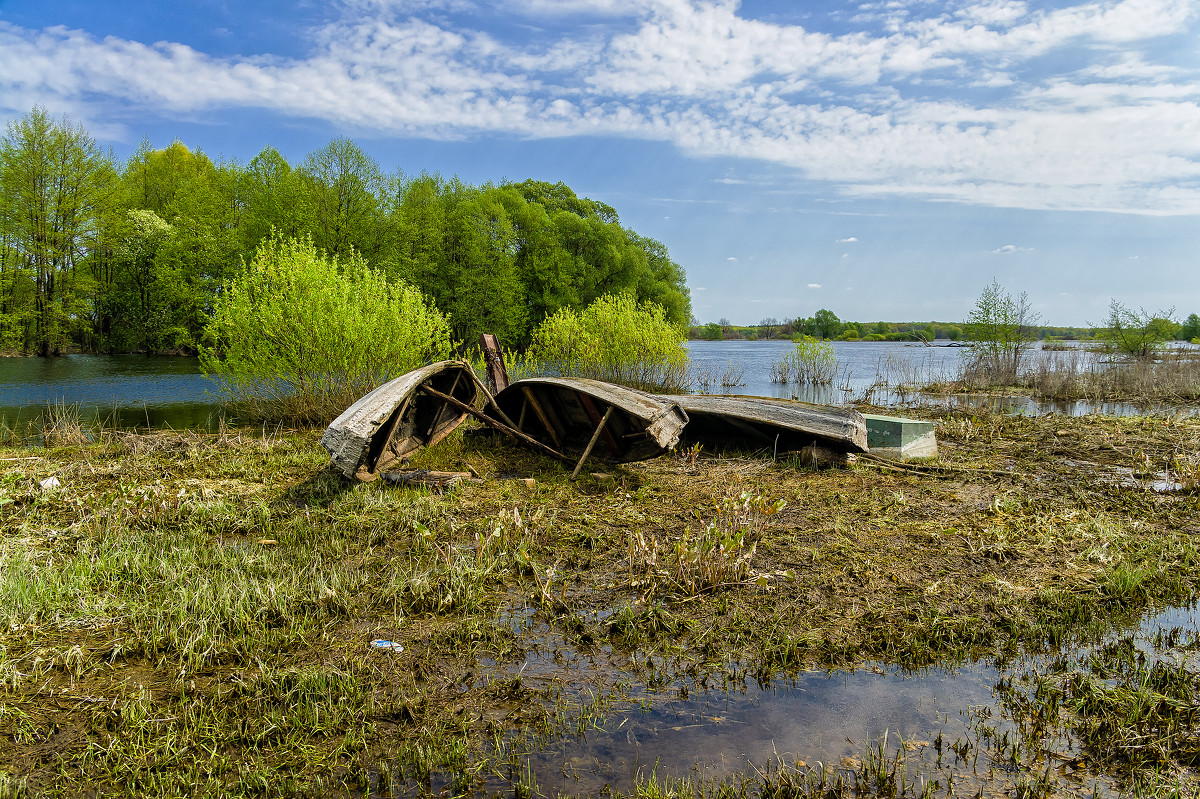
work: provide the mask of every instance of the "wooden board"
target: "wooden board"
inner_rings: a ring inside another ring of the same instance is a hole
[[[757,448],[770,447],[776,452],[796,451],[815,443],[839,451],[868,452],[866,419],[860,414],[850,409],[758,397],[714,395],[680,395],[669,397],[686,411],[690,420],[683,434],[684,441],[714,447],[731,445]]]

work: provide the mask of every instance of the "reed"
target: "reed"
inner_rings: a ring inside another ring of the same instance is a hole
[[[65,402],[60,400],[46,405],[39,419],[40,431],[46,446],[51,447],[80,445],[90,442],[92,438],[91,432],[83,422],[80,405]]]

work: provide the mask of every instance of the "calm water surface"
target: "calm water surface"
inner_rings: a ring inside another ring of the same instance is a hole
[[[964,397],[932,398],[915,394],[910,387],[927,381],[953,379],[962,364],[963,348],[891,342],[832,342],[838,359],[838,373],[834,383],[822,386],[783,385],[771,382],[771,366],[795,347],[790,341],[695,341],[687,343],[694,377],[707,374],[710,384],[693,390],[797,399],[835,406],[863,398],[884,406],[937,402],[972,407],[983,405],[1000,412],[1036,414],[1055,413],[1074,415],[1095,412],[1117,415],[1143,413],[1148,410],[1126,404],[1052,403],[1020,397]],[[0,421],[11,427],[36,419],[48,405],[60,403],[78,407],[84,420],[95,420],[111,426],[215,429],[219,419],[218,384],[200,373],[197,359],[184,357],[71,355],[55,358],[0,358]],[[1036,350],[1029,357],[1042,357]]]
[[[62,404],[77,406],[85,420],[97,420],[111,426],[215,429],[217,422],[216,383],[200,373],[197,358],[129,355],[108,356],[70,355],[54,358],[0,358],[0,416],[10,427],[35,419],[49,405]]]

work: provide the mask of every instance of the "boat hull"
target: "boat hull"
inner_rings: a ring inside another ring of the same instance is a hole
[[[814,445],[845,452],[868,452],[866,418],[854,410],[784,400],[754,397],[711,395],[681,395],[670,397],[684,409],[690,420],[683,434],[684,443],[697,443],[712,447],[735,446],[743,448],[770,448],[776,453],[798,451]]]
[[[673,399],[661,397],[610,383],[582,378],[545,378],[525,378],[513,383],[494,397],[501,413],[490,407],[486,411],[503,422],[506,417],[517,429],[549,447],[570,457],[580,457],[601,427],[592,455],[613,462],[627,462],[657,457],[677,445],[688,416]],[[608,422],[600,424],[607,414]]]
[[[366,480],[374,480],[380,471],[425,447],[436,444],[461,424],[468,414],[421,390],[426,386],[451,396],[467,405],[474,405],[478,396],[478,384],[469,366],[461,361],[443,361],[414,370],[376,388],[355,402],[331,423],[321,438],[321,443],[330,454],[334,464],[346,476]]]

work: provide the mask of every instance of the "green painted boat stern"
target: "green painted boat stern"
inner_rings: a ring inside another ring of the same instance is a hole
[[[863,414],[866,420],[869,450],[871,454],[905,460],[936,458],[938,453],[934,422],[873,414]]]

